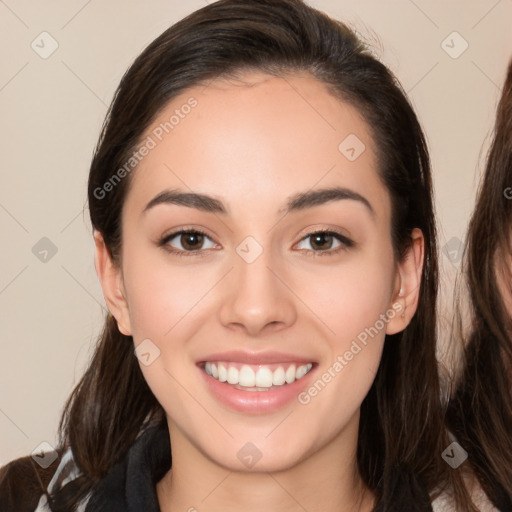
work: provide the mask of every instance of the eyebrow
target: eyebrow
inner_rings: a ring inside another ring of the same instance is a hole
[[[350,200],[357,201],[363,204],[372,216],[376,214],[370,202],[364,196],[350,189],[339,187],[328,188],[308,191],[296,194],[288,198],[286,206],[278,211],[280,213],[288,213],[302,210],[337,200]],[[226,214],[229,212],[221,201],[205,194],[183,192],[179,190],[164,190],[149,201],[142,213],[144,213],[158,205],[167,204],[180,205],[211,213]]]

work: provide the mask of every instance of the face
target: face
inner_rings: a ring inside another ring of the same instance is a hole
[[[145,378],[167,415],[174,451],[182,450],[234,470],[251,470],[250,457],[259,458],[254,470],[273,471],[291,466],[330,446],[353,451],[359,420],[359,408],[372,383],[380,361],[385,335],[404,329],[416,306],[404,300],[417,287],[421,257],[395,261],[391,239],[391,206],[389,194],[378,175],[373,142],[368,128],[356,109],[329,94],[323,84],[309,76],[274,77],[252,72],[239,81],[217,80],[207,86],[192,88],[170,102],[144,135],[150,149],[135,169],[122,213],[122,265],[106,277],[99,248],[96,260],[108,304],[122,332],[131,335],[144,356],[138,358]]]

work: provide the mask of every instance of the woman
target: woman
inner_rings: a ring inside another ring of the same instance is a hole
[[[90,170],[89,203],[96,247],[95,264],[110,313],[91,364],[68,402],[61,423],[60,462],[44,495],[33,493],[40,511],[95,510],[289,510],[430,511],[438,495],[449,492],[459,510],[473,510],[458,475],[440,456],[449,443],[443,424],[435,350],[437,258],[429,158],[422,130],[398,82],[346,26],[296,0],[222,0],[198,10],[163,33],[136,60],[122,80],[106,120]],[[16,508],[16,487],[6,475],[4,486]]]
[[[467,247],[465,255],[465,274],[472,312],[472,327],[468,343],[465,349],[464,367],[455,393],[450,406],[450,422],[453,432],[469,454],[468,459],[474,472],[486,494],[501,511],[512,511],[512,346],[511,342],[512,316],[510,229],[512,216],[512,69],[511,62],[498,107],[493,140],[490,148],[484,176],[473,215],[469,226]]]

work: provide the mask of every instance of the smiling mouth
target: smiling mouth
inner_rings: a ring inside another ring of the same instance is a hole
[[[216,362],[206,362],[201,365],[202,369],[210,376],[220,382],[230,385],[234,388],[246,391],[266,391],[290,384],[304,377],[313,367],[313,363],[302,364],[290,363],[282,363],[253,365],[231,362],[214,361]]]

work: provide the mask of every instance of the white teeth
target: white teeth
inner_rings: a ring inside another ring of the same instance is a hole
[[[222,363],[219,363],[218,366],[218,380],[221,382],[226,382],[227,380],[227,371],[225,367]],[[216,366],[214,363],[213,366]]]
[[[292,364],[287,370],[285,374],[286,382],[289,384],[293,383],[295,381],[296,377],[296,369],[294,364]]]
[[[286,382],[285,373],[283,367],[280,367],[274,371],[273,374],[273,385],[282,385]]]
[[[239,372],[238,381],[237,383],[242,386],[249,387],[255,387],[255,374],[253,370],[248,366],[244,365]]]
[[[313,365],[310,363],[296,367],[296,364],[291,364],[285,371],[284,366],[279,366],[274,372],[268,367],[261,364],[256,372],[250,365],[244,365],[239,369],[235,366],[231,366],[230,363],[218,363],[206,362],[204,369],[206,373],[221,382],[226,382],[233,385],[237,385],[248,388],[269,388],[273,386],[280,386],[286,383],[290,384],[306,375],[311,369]]]
[[[230,384],[238,384],[239,382],[239,370],[236,368],[231,366],[228,368],[227,375],[227,382]]]
[[[307,367],[308,366],[304,365],[297,368],[295,377],[298,379],[302,378],[307,372]],[[213,368],[212,366],[212,370],[213,372]]]
[[[260,367],[256,373],[255,382],[255,387],[271,387],[273,383],[273,377],[272,373],[270,369],[265,367]]]

